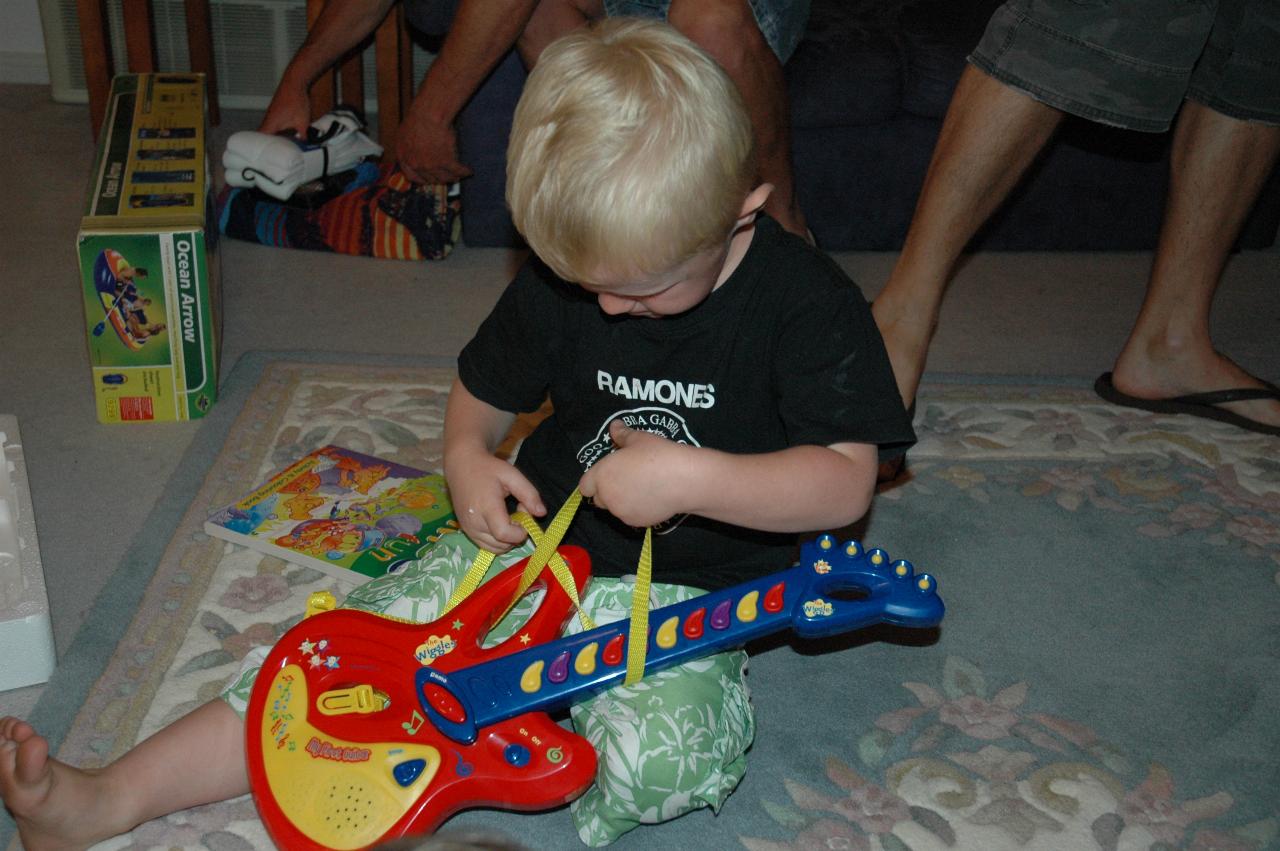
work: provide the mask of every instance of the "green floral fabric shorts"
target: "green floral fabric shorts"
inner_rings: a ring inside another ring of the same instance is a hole
[[[570,709],[573,729],[591,743],[599,756],[596,783],[570,805],[570,812],[581,840],[589,846],[605,846],[638,825],[665,821],[704,806],[717,811],[745,773],[745,752],[753,740],[755,727],[745,679],[747,653],[739,649],[702,658],[651,675],[631,686],[618,686]],[[343,603],[344,607],[425,623],[437,619],[478,551],[464,535],[448,535],[429,553],[398,572],[357,587]],[[592,578],[581,604],[598,626],[630,617],[633,579]],[[270,648],[257,648],[246,657],[237,675],[225,687],[221,697],[243,718],[253,682]],[[489,635],[485,643],[496,644],[513,634],[536,609],[541,595],[527,595]],[[685,586],[652,583],[649,608],[665,606],[703,593]],[[489,572],[491,577],[533,551],[527,546],[501,556]],[[565,632],[572,634],[583,630],[579,619],[571,618]]]

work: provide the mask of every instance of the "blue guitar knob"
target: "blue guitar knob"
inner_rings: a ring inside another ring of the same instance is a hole
[[[531,758],[531,752],[525,747],[518,744],[510,744],[504,750],[504,759],[511,765],[515,767],[523,767],[528,764]]]
[[[407,788],[418,778],[426,766],[426,761],[420,758],[402,762],[395,766],[392,771],[393,777],[400,786]]]

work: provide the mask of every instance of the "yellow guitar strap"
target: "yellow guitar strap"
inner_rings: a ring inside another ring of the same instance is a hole
[[[549,564],[555,577],[573,604],[585,631],[594,628],[594,623],[582,608],[571,572],[557,550],[581,502],[581,494],[575,488],[544,532],[530,515],[523,512],[515,512],[511,517],[526,529],[535,546],[534,553],[530,556],[512,599],[495,623],[501,622],[545,567]],[[649,597],[652,569],[652,531],[646,529],[632,595],[632,610],[628,644],[627,672],[623,684],[630,685],[643,678],[647,654]],[[481,550],[445,606],[446,612],[452,609],[479,587],[495,558],[495,553]]]
[[[648,630],[648,602],[651,577],[651,547],[652,529],[646,529],[638,565],[636,579],[632,595],[632,613],[628,644],[627,672],[624,681],[624,685],[631,685],[643,678],[647,652]]]
[[[531,516],[524,512],[515,512],[511,518],[524,527],[535,545],[535,551],[530,557],[516,590],[506,608],[493,623],[498,623],[506,616],[544,568],[549,564],[553,574],[573,604],[584,629],[594,629],[594,623],[582,609],[574,580],[569,567],[558,553],[557,549],[581,500],[581,495],[575,490],[553,519],[545,534]],[[446,612],[458,605],[482,583],[496,556],[487,550],[481,550],[445,606]]]
[[[575,489],[558,511],[540,538],[534,538],[535,550],[529,558],[514,595],[506,609],[495,623],[500,621],[523,595],[546,566],[550,564],[554,575],[575,606],[584,629],[594,628],[594,624],[581,608],[573,579],[566,564],[557,553],[557,549],[564,537],[581,501],[581,494]]]
[[[442,613],[447,613],[464,600],[479,587],[496,557],[495,553],[487,550],[481,549],[469,567],[462,581],[457,587],[447,602]]]

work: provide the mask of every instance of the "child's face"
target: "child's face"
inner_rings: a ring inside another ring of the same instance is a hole
[[[578,283],[585,289],[595,294],[601,309],[608,315],[625,315],[644,318],[658,318],[679,314],[691,309],[704,301],[721,282],[728,249],[727,245],[699,252],[667,273],[630,279],[601,275],[599,280]]]

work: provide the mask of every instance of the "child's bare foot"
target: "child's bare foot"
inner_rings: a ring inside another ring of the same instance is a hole
[[[102,794],[97,773],[74,768],[50,758],[48,742],[27,723],[12,717],[0,718],[0,798],[15,819],[25,851],[44,851],[48,849],[80,849],[129,829],[132,825],[115,826],[120,814],[109,797]]]

